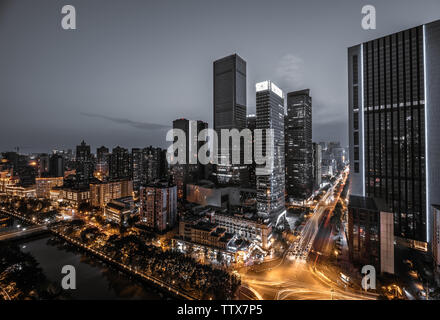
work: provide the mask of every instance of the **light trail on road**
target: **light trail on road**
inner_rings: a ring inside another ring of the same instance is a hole
[[[313,246],[326,249],[325,252],[330,247],[328,244],[331,234],[330,215],[339,199],[339,195],[335,199],[331,199],[337,185],[341,182],[341,178],[339,178],[320,201],[307,221],[300,233],[300,239],[292,244],[286,252],[280,264],[262,272],[250,272],[241,274],[242,285],[251,290],[258,299],[273,300],[363,300],[374,300],[377,296],[356,292],[349,288],[341,288],[327,276],[320,271],[310,266],[307,258]],[[289,252],[293,253],[294,257],[293,261],[284,258],[289,256]],[[320,231],[319,239],[316,238]],[[342,180],[346,182],[346,177]]]

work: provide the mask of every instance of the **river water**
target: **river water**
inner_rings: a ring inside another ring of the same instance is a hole
[[[61,280],[65,275],[61,273],[62,267],[66,265],[71,265],[75,267],[76,273],[76,290],[68,290],[67,295],[69,298],[83,300],[90,299],[94,300],[109,299],[138,299],[156,300],[162,298],[162,294],[152,287],[147,284],[132,278],[125,273],[119,271],[112,267],[108,266],[96,259],[76,251],[69,250],[67,246],[52,244],[49,240],[52,236],[47,236],[22,240],[18,242],[22,251],[30,254],[35,258],[43,272],[49,281],[57,283],[61,286]],[[15,229],[19,222],[15,221],[13,222]],[[1,233],[8,229],[0,229]]]

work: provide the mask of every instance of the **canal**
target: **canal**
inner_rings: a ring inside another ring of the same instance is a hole
[[[50,235],[40,236],[41,237],[27,239],[16,242],[20,247],[21,251],[25,253],[29,253],[38,263],[44,274],[49,281],[56,284],[60,288],[62,279],[65,275],[61,273],[63,266],[68,265],[74,266],[76,270],[76,290],[69,290],[63,293],[63,298],[78,300],[127,299],[140,300],[144,299],[149,300],[156,300],[165,298],[162,293],[155,288],[120,271],[74,248],[62,240]],[[13,219],[9,226],[0,229],[0,233],[4,232],[11,228],[16,228],[21,223]]]

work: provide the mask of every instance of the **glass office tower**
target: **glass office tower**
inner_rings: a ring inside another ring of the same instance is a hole
[[[440,20],[364,43],[348,49],[349,109],[349,125],[351,194],[384,199],[389,210],[394,213],[394,235],[410,241],[416,246],[426,248],[432,237],[432,205],[440,203],[440,133],[438,127],[440,115]]]
[[[304,202],[312,195],[314,182],[313,165],[312,123],[312,99],[310,95],[310,89],[287,93],[287,114],[285,118],[285,140],[286,162],[286,185],[287,201],[293,201]]]
[[[266,152],[268,143],[264,129],[272,129],[273,131],[273,165],[273,170],[264,175],[259,175],[258,170],[266,166],[257,163],[256,175],[257,185],[257,211],[260,216],[269,218],[273,220],[277,219],[281,214],[285,213],[285,156],[284,152],[285,148],[284,141],[284,94],[275,84],[270,81],[266,81],[256,84],[256,110],[257,114],[256,129],[261,129],[264,131],[261,137],[255,136],[256,144],[260,138],[261,140],[262,153]]]
[[[214,74],[214,127],[218,135],[219,151],[219,163],[216,167],[215,174],[218,183],[222,185],[246,185],[248,181],[247,167],[244,163],[243,158],[243,146],[241,145],[241,164],[232,164],[232,144],[228,151],[220,149],[221,143],[221,129],[236,129],[240,131],[246,128],[246,99],[246,61],[236,54],[230,56],[220,59],[214,62],[213,70]],[[222,159],[225,164],[229,159],[229,164],[225,165],[221,165]]]

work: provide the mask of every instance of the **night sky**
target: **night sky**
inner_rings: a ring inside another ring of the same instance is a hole
[[[362,42],[428,22],[440,19],[440,0],[334,0],[330,1],[302,0],[173,0],[148,1],[122,0],[0,0],[0,151],[13,150],[17,145],[22,153],[47,152],[53,149],[72,148],[83,139],[95,148],[101,145],[112,147],[119,145],[126,147],[167,146],[165,134],[174,119],[182,117],[207,121],[212,125],[212,61],[235,52],[248,62],[248,113],[255,113],[255,82],[271,79],[286,92],[310,88],[313,99],[313,141],[339,141],[347,145],[347,48]],[[377,30],[364,31],[361,27],[361,7],[371,3],[377,8]],[[74,5],[77,12],[77,31],[66,31],[61,28],[61,7],[66,4]]]

